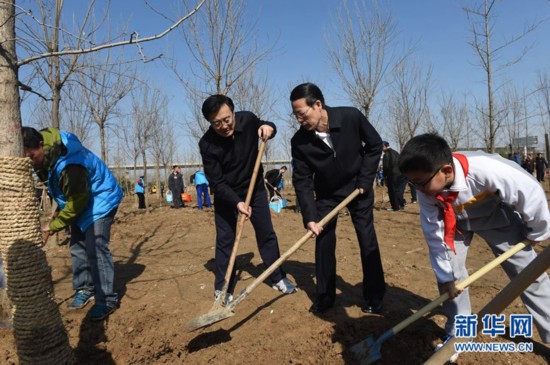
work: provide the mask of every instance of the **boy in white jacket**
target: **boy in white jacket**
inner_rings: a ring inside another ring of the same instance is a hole
[[[419,193],[421,227],[429,248],[431,262],[441,293],[448,292],[451,298],[443,304],[443,311],[448,318],[445,329],[449,337],[455,334],[455,315],[471,315],[471,307],[468,289],[459,292],[454,285],[468,276],[465,264],[468,249],[474,232],[485,240],[495,255],[499,255],[526,238],[534,245],[550,237],[550,215],[545,194],[537,180],[514,162],[498,156],[479,151],[453,153],[445,140],[436,134],[424,134],[412,138],[404,147],[400,154],[399,167],[402,172]],[[541,338],[546,343],[550,343],[550,280],[545,272],[526,289],[521,298],[533,318]],[[535,251],[530,246],[513,256],[501,265],[510,278],[514,277],[536,257]]]

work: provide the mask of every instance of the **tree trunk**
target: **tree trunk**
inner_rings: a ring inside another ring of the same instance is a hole
[[[487,62],[487,77],[488,99],[488,103],[489,111],[488,109],[489,129],[489,153],[494,153],[495,149],[495,141],[496,131],[494,109],[494,105],[492,85],[491,53],[490,42],[490,37],[488,36],[486,38]],[[490,35],[489,22],[488,17],[485,17],[485,31],[487,35]]]
[[[52,96],[53,101],[52,99],[51,119],[51,123],[52,127],[59,129],[60,129],[60,122],[59,113],[61,97],[60,90],[59,90],[55,87],[51,88],[54,92]]]
[[[43,250],[39,246],[42,242],[38,209],[38,201],[35,196],[30,160],[23,157],[21,126],[20,103],[17,83],[18,79],[17,58],[15,50],[15,2],[0,2],[0,103],[4,111],[0,114],[0,181],[4,182],[0,186],[0,249],[2,261],[6,275],[7,295],[11,303],[8,313],[13,316],[13,331],[20,364],[64,364],[74,362],[74,356],[68,340],[54,295],[50,269]],[[1,289],[4,300],[0,301],[1,306],[6,306],[5,290]]]
[[[106,150],[105,141],[105,127],[104,123],[100,124],[97,125],[99,125],[100,139],[101,155],[101,159],[107,164]]]
[[[158,156],[156,159],[155,175],[156,191],[156,195],[158,199],[159,205],[162,206],[163,204],[163,200],[161,196],[161,192],[160,185],[161,184],[160,177],[160,159]]]
[[[23,156],[23,150],[21,132],[20,102],[17,84],[18,78],[18,70],[16,66],[14,9],[14,5],[9,3],[0,2],[0,105],[2,105],[2,111],[0,114],[0,156]]]
[[[143,170],[144,182],[145,180],[144,187],[144,198],[145,202],[146,212],[149,212],[149,206],[148,197],[147,186],[148,182],[147,177],[147,165],[146,150],[142,151]]]

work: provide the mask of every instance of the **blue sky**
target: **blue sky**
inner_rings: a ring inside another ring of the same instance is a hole
[[[464,11],[460,8],[464,1],[444,0],[395,0],[387,2],[396,18],[401,40],[406,41],[414,41],[417,45],[414,58],[426,65],[431,64],[433,68],[436,87],[460,93],[475,89],[484,88],[483,83],[484,76],[473,51],[467,43],[470,37],[469,29]],[[260,29],[267,32],[280,33],[281,45],[284,53],[269,63],[269,72],[278,80],[299,80],[303,77],[324,81],[326,75],[333,75],[325,53],[325,33],[330,30],[331,18],[339,1],[321,0],[291,0],[269,1],[249,1],[257,4],[261,14],[267,14],[259,18]],[[537,0],[521,1],[506,0],[499,4],[493,44],[497,44],[506,36],[519,33],[522,29],[524,22],[550,15],[550,2]],[[534,43],[534,47],[522,62],[509,70],[508,77],[521,82],[532,80],[532,76],[537,69],[547,69],[550,65],[550,48],[546,45],[550,34],[550,23],[546,23],[518,45],[525,45]],[[332,85],[338,90],[339,80],[332,76],[330,80],[325,80],[325,87]]]
[[[247,0],[247,9],[250,21],[256,21],[257,36],[260,41],[269,42],[278,37],[277,49],[260,69],[269,76],[278,99],[278,108],[286,113],[290,110],[287,99],[288,87],[306,80],[317,83],[322,87],[328,105],[350,105],[341,89],[340,82],[331,69],[326,51],[326,34],[332,29],[331,22],[337,7],[341,2],[336,0]],[[482,96],[485,92],[484,75],[475,54],[467,42],[470,38],[469,27],[462,6],[472,1],[447,0],[391,0],[378,2],[384,6],[390,8],[396,20],[401,42],[414,42],[417,46],[413,57],[420,64],[433,66],[433,91],[434,95],[454,93],[458,96],[468,93]],[[513,81],[520,88],[533,86],[537,71],[550,71],[550,48],[547,43],[550,33],[550,22],[546,22],[521,42],[505,56],[516,55],[523,46],[534,45],[521,63],[513,66],[500,75],[496,82]],[[521,32],[525,23],[550,16],[550,0],[505,0],[498,2],[496,22],[492,41],[494,45],[501,43],[504,38]],[[111,16],[114,24],[129,23],[129,31],[136,30],[144,37],[159,33],[170,24],[167,20],[152,13],[140,0],[114,0],[112,4]],[[166,91],[171,98],[172,114],[183,119],[187,110],[183,90],[171,72],[158,62],[141,65],[141,72]],[[189,63],[189,55],[176,32],[157,42],[143,45],[145,51],[150,57],[160,53],[169,54],[173,52],[178,57],[182,70]],[[171,0],[156,1],[169,13],[174,14]],[[134,48],[127,48],[124,52],[128,55],[137,53]],[[80,6],[76,3],[66,3],[67,11],[72,6]]]
[[[281,91],[286,91],[288,87],[307,79],[322,85],[328,104],[350,103],[343,99],[339,81],[331,69],[326,52],[326,35],[332,28],[330,24],[340,0],[248,0],[251,21],[256,21],[258,39],[270,41],[278,37],[277,49],[263,66],[269,77]],[[462,6],[466,1],[450,0],[392,0],[379,2],[391,8],[396,20],[401,41],[416,43],[414,58],[419,62],[433,67],[434,92],[441,92],[462,94],[467,92],[485,93],[484,76],[475,54],[467,42],[470,38],[469,27]],[[521,85],[532,85],[537,70],[548,70],[550,66],[550,49],[547,45],[547,40],[550,35],[550,22],[546,22],[509,52],[510,57],[517,55],[522,46],[534,45],[522,62],[506,70],[497,80],[511,79]],[[492,41],[494,45],[501,43],[504,38],[521,32],[525,23],[550,16],[550,2],[546,0],[532,0],[524,1],[506,0],[498,3],[494,34]],[[188,55],[179,42],[175,43],[175,34],[155,45],[181,48],[180,54],[183,66]],[[166,72],[167,84],[174,80],[172,76]],[[281,102],[286,103],[286,94]],[[120,0],[116,3],[128,3]],[[180,89],[178,84],[173,89]],[[149,26],[156,24],[150,21]]]

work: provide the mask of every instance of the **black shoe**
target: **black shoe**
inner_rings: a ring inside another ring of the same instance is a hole
[[[321,314],[326,312],[326,311],[334,306],[334,299],[326,295],[320,295],[315,298],[314,302],[310,308],[309,311],[315,314]]]
[[[361,307],[361,309],[363,313],[374,314],[380,314],[382,311],[383,306],[381,302],[372,302],[368,304]]]

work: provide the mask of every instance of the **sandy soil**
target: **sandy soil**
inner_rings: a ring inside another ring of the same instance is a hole
[[[70,342],[82,364],[359,364],[349,347],[370,336],[375,338],[438,296],[418,221],[419,217],[418,206],[411,204],[402,212],[375,211],[375,221],[388,287],[383,314],[367,315],[361,312],[361,273],[358,248],[350,217],[343,214],[339,216],[337,253],[338,273],[336,307],[321,317],[308,313],[314,293],[314,241],[307,242],[284,264],[284,268],[299,287],[297,294],[283,295],[263,283],[235,308],[235,316],[188,334],[183,328],[188,321],[209,311],[213,301],[213,263],[215,235],[212,210],[198,211],[195,201],[182,210],[171,209],[150,198],[152,206],[149,212],[137,211],[133,198],[127,198],[119,210],[113,229],[111,246],[116,266],[116,288],[121,298],[121,307],[104,323],[92,323],[85,319],[89,307],[79,311],[70,311],[66,308],[72,294],[70,257],[67,246],[57,246],[53,241],[45,248],[52,271],[56,296]],[[437,310],[383,343],[381,364],[420,364],[431,356],[434,345],[442,334],[443,317]],[[542,344],[535,332],[533,353],[460,354],[458,364],[549,364],[550,349]],[[246,223],[236,264],[239,270],[238,293],[265,269],[258,256],[251,225]],[[292,191],[285,191],[290,207],[278,214],[271,213],[283,253],[305,234],[300,216],[291,209],[295,199]],[[503,271],[498,267],[472,286],[471,293],[474,310],[479,310],[509,281]],[[0,328],[0,364],[17,364],[17,356],[11,331]],[[483,241],[476,239],[470,250],[468,265],[472,273],[493,258]],[[520,301],[516,300],[505,311],[509,313],[526,313]],[[478,337],[478,341],[526,341],[522,339]],[[377,188],[377,208],[384,207],[381,188]],[[538,250],[548,246],[546,241]]]

